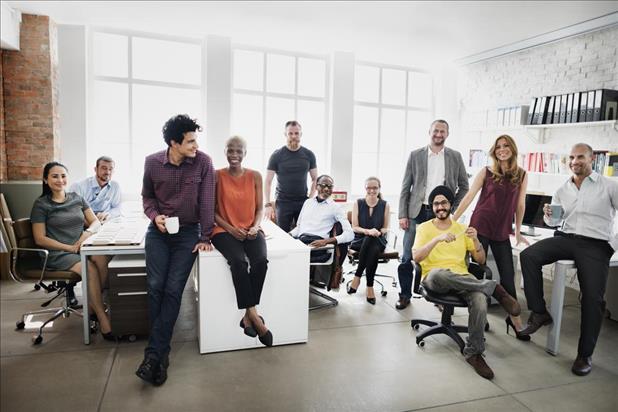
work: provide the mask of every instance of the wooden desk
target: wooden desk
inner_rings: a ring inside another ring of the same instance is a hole
[[[269,220],[264,220],[262,226],[267,235],[267,246],[268,268],[258,311],[264,317],[267,327],[272,331],[275,345],[308,342],[309,268],[310,248],[299,241],[294,239]],[[210,252],[200,252],[193,276],[198,308],[198,329],[199,349],[201,354],[214,352],[262,347],[258,339],[244,335],[239,323],[244,314],[244,310],[239,310],[229,265],[220,252],[215,249]]]

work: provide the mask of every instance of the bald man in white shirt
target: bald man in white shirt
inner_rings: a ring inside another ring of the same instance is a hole
[[[552,204],[562,205],[562,214],[560,227],[552,238],[544,239],[525,249],[520,255],[525,290],[528,306],[531,312],[527,327],[521,333],[528,336],[543,326],[551,324],[553,320],[547,311],[543,293],[542,266],[566,259],[575,261],[581,293],[581,324],[577,356],[572,367],[572,373],[581,376],[587,375],[593,366],[591,358],[600,332],[605,306],[604,297],[609,267],[609,262],[618,245],[618,241],[611,232],[618,205],[618,182],[592,171],[593,149],[586,143],[577,143],[571,150],[569,165],[573,174],[556,192],[552,199]],[[544,205],[545,220],[549,225],[552,214],[550,205]]]

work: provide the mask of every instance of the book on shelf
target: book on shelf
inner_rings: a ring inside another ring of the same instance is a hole
[[[605,155],[605,161],[602,168],[604,176],[618,176],[618,152],[606,152]]]

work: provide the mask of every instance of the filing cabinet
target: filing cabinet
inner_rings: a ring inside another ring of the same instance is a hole
[[[108,300],[110,308],[110,317],[113,334],[117,336],[127,336],[131,342],[139,336],[148,336],[149,332],[148,307],[148,299],[145,260],[143,255],[116,255],[110,262],[108,268],[108,277],[109,281]]]

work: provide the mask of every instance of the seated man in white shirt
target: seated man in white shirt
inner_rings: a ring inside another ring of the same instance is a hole
[[[552,204],[561,206],[561,216],[552,216],[551,205],[544,205],[545,222],[550,226],[560,225],[554,236],[540,241],[526,248],[520,255],[526,298],[531,313],[528,322],[528,326],[520,334],[531,335],[543,326],[551,324],[553,320],[546,308],[543,291],[542,266],[566,259],[575,261],[581,293],[581,325],[577,356],[572,367],[572,372],[580,376],[587,375],[592,369],[591,357],[599,335],[605,309],[604,296],[608,274],[609,262],[618,244],[611,231],[612,223],[618,209],[618,182],[592,171],[593,151],[588,144],[580,143],[573,146],[569,159],[569,165],[573,174],[556,192],[552,199]]]
[[[95,169],[94,167],[95,175],[78,182],[72,184],[69,191],[77,193],[86,200],[101,223],[105,222],[121,215],[121,194],[119,184],[111,180],[113,171],[115,164],[112,158],[106,156],[102,156],[97,159]]]
[[[345,213],[341,209],[330,197],[332,193],[334,182],[330,176],[323,175],[317,178],[317,196],[306,200],[303,205],[297,222],[297,226],[289,232],[293,237],[297,238],[312,247],[322,247],[330,244],[334,245],[348,243],[352,241],[354,237],[354,233]],[[330,236],[331,230],[338,221],[342,227],[342,234],[332,237]]]

